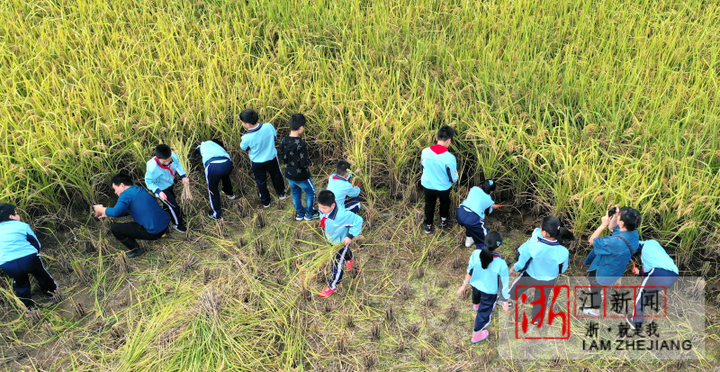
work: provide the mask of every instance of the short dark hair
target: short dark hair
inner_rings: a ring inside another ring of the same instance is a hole
[[[642,220],[640,212],[633,208],[629,207],[621,207],[620,210],[620,219],[625,223],[625,228],[629,231],[635,231],[640,224]]]
[[[240,113],[240,120],[245,123],[247,123],[253,125],[257,124],[258,120],[259,120],[258,113],[251,109],[247,109],[249,110],[245,110]]]
[[[213,142],[218,145],[224,148],[222,149],[226,149],[225,148],[224,144],[222,140],[217,138],[213,138],[212,140],[211,138],[211,142]]]
[[[443,125],[438,131],[437,135],[437,139],[443,141],[454,138],[455,132],[453,128],[447,125]]]
[[[172,150],[171,150],[170,146],[169,146],[165,144],[161,144],[155,147],[155,154],[158,159],[167,159],[171,158],[172,154]]]
[[[333,192],[329,190],[323,190],[319,192],[317,198],[317,202],[319,205],[328,206],[332,206],[332,204],[336,202],[336,198]]]
[[[127,186],[132,186],[133,184],[132,178],[127,174],[123,173],[119,173],[112,177],[110,184],[112,186],[118,186],[121,184],[123,184]]]
[[[289,125],[291,130],[294,131],[298,130],[302,127],[306,125],[306,119],[304,115],[299,113],[295,113],[290,116],[290,121]]]
[[[11,216],[16,214],[16,207],[14,204],[8,203],[4,203],[0,204],[0,222],[3,222],[9,220]]]
[[[339,160],[337,164],[336,165],[336,171],[338,175],[344,175],[351,166],[350,163],[345,160]]]

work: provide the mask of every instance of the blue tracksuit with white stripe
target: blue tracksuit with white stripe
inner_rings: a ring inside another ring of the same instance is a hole
[[[473,238],[475,244],[477,249],[481,249],[485,247],[485,238],[487,231],[484,223],[485,211],[489,209],[488,213],[492,213],[492,206],[494,202],[491,197],[479,187],[476,186],[471,188],[466,199],[460,205],[457,210],[457,220],[459,224],[465,227],[466,231],[466,236]]]
[[[336,197],[336,204],[354,213],[357,213],[361,207],[361,203],[358,197],[361,191],[360,187],[352,185],[349,179],[352,175],[349,171],[346,178],[333,173],[329,178],[327,189],[333,192]],[[350,197],[350,199],[346,201],[346,197]]]
[[[467,271],[472,276],[469,282],[473,289],[473,304],[480,304],[476,317],[474,332],[479,332],[487,327],[491,320],[491,315],[497,301],[498,294],[501,292],[501,298],[506,301],[509,297],[509,272],[507,262],[501,258],[499,254],[493,253],[493,260],[484,270],[480,257],[481,249],[475,249],[470,258]]]
[[[277,133],[273,125],[269,123],[262,123],[249,130],[242,137],[240,146],[243,151],[248,151],[249,157],[251,162],[253,173],[259,192],[261,201],[264,206],[269,206],[272,200],[267,185],[267,173],[269,173],[275,190],[278,196],[285,197],[285,189],[283,176],[280,167],[275,146],[275,141]]]
[[[16,295],[27,308],[31,308],[35,305],[31,297],[31,285],[28,274],[32,274],[37,280],[43,294],[50,296],[57,289],[57,285],[52,277],[46,269],[39,252],[41,245],[36,235],[28,224],[17,220],[7,220],[0,223],[0,267],[6,274],[14,279],[14,287]]]
[[[231,180],[229,176],[233,169],[233,164],[230,156],[222,146],[212,141],[203,141],[197,148],[200,152],[205,169],[205,176],[208,188],[210,204],[212,211],[212,216],[216,218],[222,218],[222,207],[219,192],[219,184],[222,180],[223,192],[229,196],[234,196]]]
[[[636,328],[642,324],[644,312],[646,305],[657,304],[655,300],[659,300],[662,304],[662,297],[652,298],[665,290],[665,296],[667,296],[667,291],[674,285],[678,278],[679,271],[675,263],[662,246],[655,240],[639,241],[639,249],[641,253],[642,267],[641,275],[645,276],[636,297],[635,306],[635,313],[633,319]],[[662,308],[661,303],[658,307]]]
[[[145,181],[148,188],[157,198],[161,200],[166,208],[170,213],[174,224],[184,228],[184,217],[181,209],[178,204],[174,190],[175,175],[179,175],[182,179],[187,176],[181,164],[177,155],[173,152],[171,155],[172,162],[167,166],[160,163],[156,156],[147,162],[146,167]],[[167,200],[160,197],[160,191],[165,194]]]
[[[325,228],[325,235],[328,241],[332,244],[336,244],[341,242],[347,237],[352,239],[360,234],[362,230],[363,220],[360,216],[345,209],[340,207],[336,204],[335,208],[327,215],[323,215],[320,225]],[[338,251],[333,260],[332,272],[330,277],[328,286],[334,290],[339,282],[343,275],[343,265],[345,261],[353,259],[353,254],[348,245],[346,245]]]
[[[532,286],[554,286],[558,275],[567,271],[569,260],[569,251],[557,241],[549,240],[539,237],[536,241],[532,238],[519,248],[520,256],[513,268],[518,272],[524,270],[513,283],[509,293],[515,301]],[[531,318],[533,323],[541,319],[544,314],[540,312],[545,308],[552,288],[548,287],[543,287],[542,290],[535,289],[534,300],[525,303],[535,302],[544,297],[545,303],[533,305]]]

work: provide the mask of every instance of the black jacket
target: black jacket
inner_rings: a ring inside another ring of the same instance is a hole
[[[294,181],[303,181],[310,178],[310,174],[309,167],[311,164],[309,156],[307,143],[298,137],[293,137],[287,136],[283,138],[280,148],[282,161],[285,165],[285,173],[287,178]]]

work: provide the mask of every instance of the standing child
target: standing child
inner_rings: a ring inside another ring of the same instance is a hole
[[[0,268],[14,280],[14,287],[16,295],[26,307],[25,316],[30,316],[35,304],[31,297],[31,285],[28,274],[32,274],[36,279],[43,294],[49,298],[56,294],[57,285],[53,278],[46,269],[44,262],[39,252],[41,245],[37,237],[29,225],[21,221],[20,217],[16,210],[16,205],[4,203],[0,205]]]
[[[477,343],[487,338],[490,333],[486,329],[491,320],[491,316],[499,294],[503,301],[502,307],[507,313],[509,306],[508,302],[509,296],[509,274],[507,262],[494,252],[502,243],[502,236],[497,231],[491,231],[487,236],[487,242],[482,249],[475,249],[470,258],[466,276],[456,294],[462,296],[468,284],[472,286],[472,297],[473,307],[477,312],[473,334],[471,341]]]
[[[440,200],[440,207],[441,227],[447,227],[447,220],[451,201],[450,196],[450,191],[452,184],[458,180],[457,164],[455,156],[451,154],[448,150],[454,136],[454,129],[444,124],[439,130],[436,138],[437,144],[424,149],[421,154],[421,164],[423,168],[421,183],[424,188],[425,198],[425,210],[424,231],[428,234],[432,232],[432,227],[436,202],[439,197]]]
[[[474,243],[477,249],[482,249],[485,244],[485,235],[487,232],[484,222],[487,213],[490,213],[499,206],[493,202],[491,195],[496,187],[493,180],[487,180],[483,183],[482,188],[475,186],[471,188],[466,199],[460,205],[457,209],[457,220],[459,224],[465,227],[466,233],[465,247],[469,247]]]
[[[311,164],[307,143],[299,137],[304,131],[306,123],[306,118],[300,113],[291,114],[290,121],[290,134],[283,139],[281,145],[281,157],[285,166],[285,174],[291,189],[294,207],[296,211],[296,221],[318,219],[320,213],[314,208],[315,200],[315,188],[311,176],[309,168]],[[305,192],[305,200],[307,207],[303,206],[302,201],[302,193]]]
[[[211,209],[208,215],[211,219],[222,220],[222,206],[219,191],[219,184],[222,180],[224,194],[231,200],[235,199],[231,180],[229,176],[234,168],[230,155],[228,154],[220,140],[215,139],[203,142],[195,149],[200,152],[205,170],[205,175],[208,188]]]
[[[156,156],[148,161],[146,167],[145,181],[148,188],[154,195],[160,199],[169,211],[172,218],[173,227],[180,232],[185,233],[187,229],[184,219],[183,213],[177,202],[174,190],[175,177],[176,173],[181,177],[184,184],[189,184],[189,180],[177,156],[167,144],[160,144],[155,149]]]
[[[331,175],[328,182],[328,189],[334,193],[336,197],[336,202],[339,206],[357,214],[361,207],[361,203],[358,197],[361,191],[360,186],[353,186],[349,179],[353,174],[349,171],[350,165],[346,160],[339,160],[336,166],[336,173]],[[349,196],[351,199],[347,200],[345,199]]]
[[[272,200],[266,182],[267,181],[266,174],[269,173],[272,180],[273,186],[280,200],[286,199],[286,193],[282,174],[277,156],[277,151],[275,147],[275,141],[277,133],[273,125],[269,123],[258,123],[259,118],[257,113],[253,110],[246,110],[240,113],[240,119],[243,126],[247,129],[247,133],[242,136],[240,147],[244,151],[249,151],[253,174],[257,184],[261,202],[264,208],[268,208]]]
[[[353,239],[361,233],[363,223],[363,219],[358,215],[340,207],[336,202],[336,198],[332,191],[324,190],[318,194],[318,207],[323,216],[321,220],[321,227],[325,227],[325,235],[328,241],[333,244],[343,243],[344,247],[339,250],[335,256],[333,262],[331,275],[328,282],[328,286],[318,295],[321,297],[327,297],[333,294],[337,289],[337,285],[340,281],[343,275],[343,263],[346,263],[348,271],[352,270],[353,262],[353,255],[350,249],[350,245]]]

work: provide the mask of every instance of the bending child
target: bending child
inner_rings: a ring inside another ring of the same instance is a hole
[[[483,183],[482,188],[475,186],[471,188],[466,199],[460,205],[457,209],[457,223],[466,228],[466,235],[465,246],[469,248],[475,243],[477,249],[482,249],[485,244],[485,236],[487,232],[484,222],[486,214],[492,213],[493,209],[499,207],[492,199],[491,195],[494,191],[496,187],[493,180],[487,180]]]
[[[350,163],[344,160],[339,160],[336,166],[336,173],[331,175],[328,182],[328,189],[334,193],[336,197],[336,203],[343,208],[357,214],[361,207],[361,203],[358,197],[361,191],[360,186],[353,186],[349,179],[353,175],[350,170]],[[351,199],[346,200],[347,196]]]

